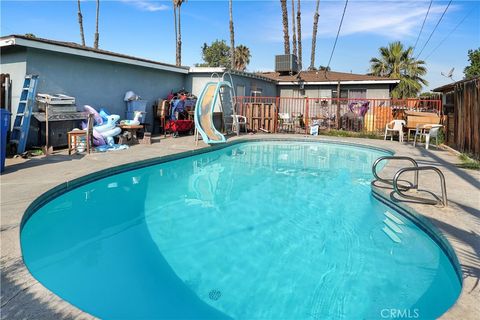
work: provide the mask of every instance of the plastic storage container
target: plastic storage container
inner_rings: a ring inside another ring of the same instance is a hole
[[[131,112],[138,111],[146,112],[147,100],[133,100],[127,102],[127,112]]]
[[[1,131],[0,143],[1,161],[1,167],[0,172],[4,172],[5,163],[6,151],[7,133],[9,128],[10,122],[10,118],[11,114],[8,110],[4,109],[0,109]]]

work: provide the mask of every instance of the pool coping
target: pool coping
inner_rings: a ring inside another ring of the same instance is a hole
[[[20,230],[31,215],[43,205],[54,198],[74,188],[76,188],[84,184],[116,174],[148,166],[167,162],[191,156],[213,151],[218,150],[238,144],[248,142],[281,141],[291,141],[325,143],[340,144],[372,149],[395,154],[396,152],[392,149],[372,145],[365,141],[348,141],[344,139],[340,139],[320,137],[320,139],[312,138],[307,136],[281,137],[272,137],[252,138],[248,136],[237,139],[231,140],[224,144],[208,147],[206,146],[199,149],[173,153],[168,155],[146,159],[141,161],[124,163],[113,167],[95,171],[72,180],[61,183],[41,194],[30,203],[25,211],[21,216]],[[383,202],[404,214],[406,212],[416,218],[420,217],[428,223],[429,219],[406,204],[391,201],[388,197],[386,191],[372,186],[372,193],[378,200]],[[429,234],[435,236],[434,240],[444,249],[444,243],[448,244],[446,247],[450,253],[449,258],[453,255],[455,263],[455,268],[459,268],[459,264],[455,248],[435,225],[429,224],[434,227],[434,232]],[[92,316],[78,309],[67,302],[68,306],[73,309],[79,318],[92,318]],[[460,296],[455,303],[442,317],[449,318],[448,314],[459,304]],[[18,242],[20,236],[20,232],[18,232]],[[50,291],[43,286],[43,290]]]

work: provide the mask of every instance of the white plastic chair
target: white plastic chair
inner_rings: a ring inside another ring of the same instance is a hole
[[[282,129],[287,128],[287,132],[289,129],[293,129],[294,125],[294,122],[290,114],[288,113],[278,113],[279,120],[280,124],[281,127],[282,125]]]
[[[245,116],[237,115],[231,115],[233,121],[232,122],[232,131],[236,133],[238,136],[240,133],[240,127],[243,125],[245,129],[245,133],[247,133],[247,119]]]
[[[403,142],[403,138],[404,134],[403,133],[403,126],[407,123],[403,120],[394,120],[392,121],[386,125],[385,129],[385,133],[384,140],[386,140],[388,135],[389,136],[391,137],[391,141],[393,141],[393,135],[396,131],[398,133],[400,142]]]
[[[416,144],[417,137],[420,137],[420,142],[422,137],[425,137],[425,146],[427,150],[429,149],[429,145],[430,141],[431,138],[435,138],[436,146],[438,149],[438,136],[439,130],[444,126],[440,125],[435,125],[429,126],[421,125],[417,125],[417,126],[414,139],[414,146],[415,148]]]

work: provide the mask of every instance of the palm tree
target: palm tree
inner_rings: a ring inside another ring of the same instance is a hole
[[[99,20],[99,7],[100,5],[99,0],[97,0],[96,3],[96,26],[94,40],[94,48],[97,49],[98,49],[99,41],[99,34],[98,30]]]
[[[229,23],[230,31],[230,51],[231,69],[232,69],[236,68],[235,53],[234,31],[233,16],[233,0],[229,0],[229,5],[230,25]]]
[[[296,36],[295,17],[295,11],[294,0],[292,0],[292,36],[293,52],[292,52],[296,57],[297,55],[297,43]]]
[[[309,70],[315,70],[315,60],[316,42],[316,38],[318,26],[319,13],[319,8],[320,0],[317,0],[316,5],[316,10],[315,8],[313,27],[312,40],[311,57],[311,61],[310,65]]]
[[[81,11],[81,9],[80,0],[77,0],[78,8],[78,20],[80,28],[80,34],[81,38],[82,46],[85,46],[85,41],[83,25],[83,17]]]
[[[176,2],[177,1],[173,0],[173,4],[174,22],[175,40],[175,44],[177,48],[178,38],[178,34],[177,19],[176,6]],[[178,66],[178,55],[176,55],[176,62]]]
[[[290,54],[290,49],[288,25],[288,14],[287,9],[286,0],[280,0],[282,12],[282,19],[284,38],[284,54]]]
[[[235,69],[238,70],[243,71],[245,70],[247,65],[249,64],[251,55],[250,52],[249,48],[243,45],[240,45],[235,48]]]
[[[176,65],[179,66],[181,65],[181,47],[182,43],[181,38],[181,5],[187,0],[173,0],[173,5],[175,20],[175,28],[176,50]],[[178,13],[177,11],[178,8]]]
[[[392,98],[408,98],[417,96],[421,90],[423,85],[428,85],[427,81],[421,77],[427,73],[425,66],[425,61],[421,60],[416,60],[413,56],[413,47],[409,47],[405,49],[402,43],[398,41],[389,44],[388,47],[380,47],[379,49],[380,57],[375,57],[370,60],[370,75],[399,79],[401,81],[392,92]]]
[[[297,39],[298,43],[298,64],[299,70],[302,70],[302,46],[301,27],[301,13],[300,0],[298,0],[297,5],[297,31],[298,35]]]

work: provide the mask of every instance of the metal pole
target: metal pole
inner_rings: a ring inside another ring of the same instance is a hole
[[[337,86],[337,106],[336,115],[337,129],[340,129],[341,124],[340,121],[340,81],[338,81]]]

